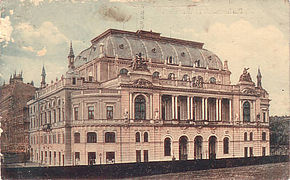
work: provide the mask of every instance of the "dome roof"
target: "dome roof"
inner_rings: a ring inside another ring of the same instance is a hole
[[[198,62],[199,67],[207,67],[211,69],[222,69],[223,67],[222,63],[218,56],[211,52],[205,49],[202,49],[203,43],[194,42],[192,41],[187,41],[176,39],[171,38],[161,37],[159,33],[155,33],[146,31],[141,31],[141,35],[139,30],[135,33],[131,32],[116,30],[109,30],[92,40],[92,46],[89,48],[83,51],[76,57],[75,62],[75,66],[78,67],[83,64],[96,58],[101,54],[100,49],[100,44],[104,45],[104,53],[106,57],[114,57],[118,56],[118,58],[123,59],[131,59],[135,57],[135,55],[141,52],[143,56],[149,59],[153,62],[158,63],[164,63],[165,59],[171,58],[173,64],[180,64],[186,66],[192,66]],[[144,32],[146,33],[144,36]]]

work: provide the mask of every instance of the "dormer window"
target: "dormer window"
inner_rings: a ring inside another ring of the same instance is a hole
[[[188,81],[189,79],[188,75],[186,74],[185,74],[182,79],[182,81]]]
[[[173,58],[174,57],[170,56],[166,58],[168,59],[167,60],[168,64],[173,64]]]
[[[195,63],[195,67],[200,67],[200,60],[196,60]]]
[[[216,79],[213,77],[212,76],[209,80],[210,83],[212,84],[216,84]]]
[[[182,52],[181,55],[183,57],[185,57],[185,52]]]
[[[159,72],[155,71],[157,72],[154,72],[152,76],[154,77],[152,78],[159,78]]]
[[[119,47],[120,49],[124,49],[124,44],[120,44]]]
[[[127,75],[128,74],[128,70],[124,68],[120,70],[120,74],[123,75]]]
[[[170,80],[174,80],[175,78],[175,74],[174,73],[170,73],[168,76],[169,81]]]
[[[152,51],[154,53],[156,53],[156,48],[153,48]]]

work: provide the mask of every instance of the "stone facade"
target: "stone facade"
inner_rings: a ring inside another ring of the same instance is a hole
[[[203,43],[195,42],[163,37],[158,33],[143,31],[132,32],[110,29],[91,41],[92,45],[75,57],[71,46],[68,58],[68,70],[66,75],[37,91],[34,99],[28,103],[29,107],[35,109],[30,115],[30,132],[31,160],[48,166],[63,165],[119,163],[153,161],[164,161],[194,159],[225,158],[269,155],[269,94],[261,87],[261,83],[256,87],[249,74],[245,68],[237,85],[230,85],[230,73],[226,60],[223,64],[218,56],[209,51],[202,48]]]
[[[32,83],[26,83],[28,84],[23,83],[22,73],[18,74],[15,73],[10,79],[9,84],[3,84],[0,88],[0,115],[2,116],[1,123],[1,127],[3,131],[1,138],[1,150],[3,154],[10,153],[27,153],[29,149],[29,124],[28,109],[27,102],[33,98],[35,92],[35,88]]]

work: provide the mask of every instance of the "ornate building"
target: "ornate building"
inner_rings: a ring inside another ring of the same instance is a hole
[[[159,33],[144,31],[131,32],[109,29],[91,41],[92,45],[75,57],[71,45],[68,57],[68,70],[66,75],[37,91],[34,99],[28,103],[29,107],[37,109],[30,114],[30,130],[31,160],[47,165],[64,165],[117,163],[178,160],[241,157],[269,155],[269,131],[268,127],[269,103],[268,93],[261,87],[261,75],[259,70],[257,88],[250,75],[245,68],[237,85],[230,85],[230,73],[226,60],[223,64],[218,56],[203,48],[203,43],[163,37]]]
[[[27,102],[34,96],[35,92],[35,87],[33,86],[33,82],[25,84],[23,81],[22,73],[18,74],[15,73],[14,75],[10,77],[9,84],[3,84],[0,88],[0,114],[2,118],[1,121],[1,127],[3,131],[1,138],[1,150],[3,154],[9,154],[13,153],[19,154],[28,152],[29,148],[29,123]]]

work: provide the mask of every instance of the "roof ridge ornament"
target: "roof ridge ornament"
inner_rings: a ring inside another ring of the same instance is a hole
[[[131,65],[128,67],[130,67],[135,71],[146,71],[150,72],[149,71],[147,64],[147,59],[146,61],[144,57],[142,57],[142,53],[140,52],[141,53],[137,54],[136,55],[132,62],[131,61]]]
[[[244,68],[242,75],[241,74],[239,81],[242,82],[240,81],[252,82],[252,80],[249,71],[248,73],[249,68]]]

